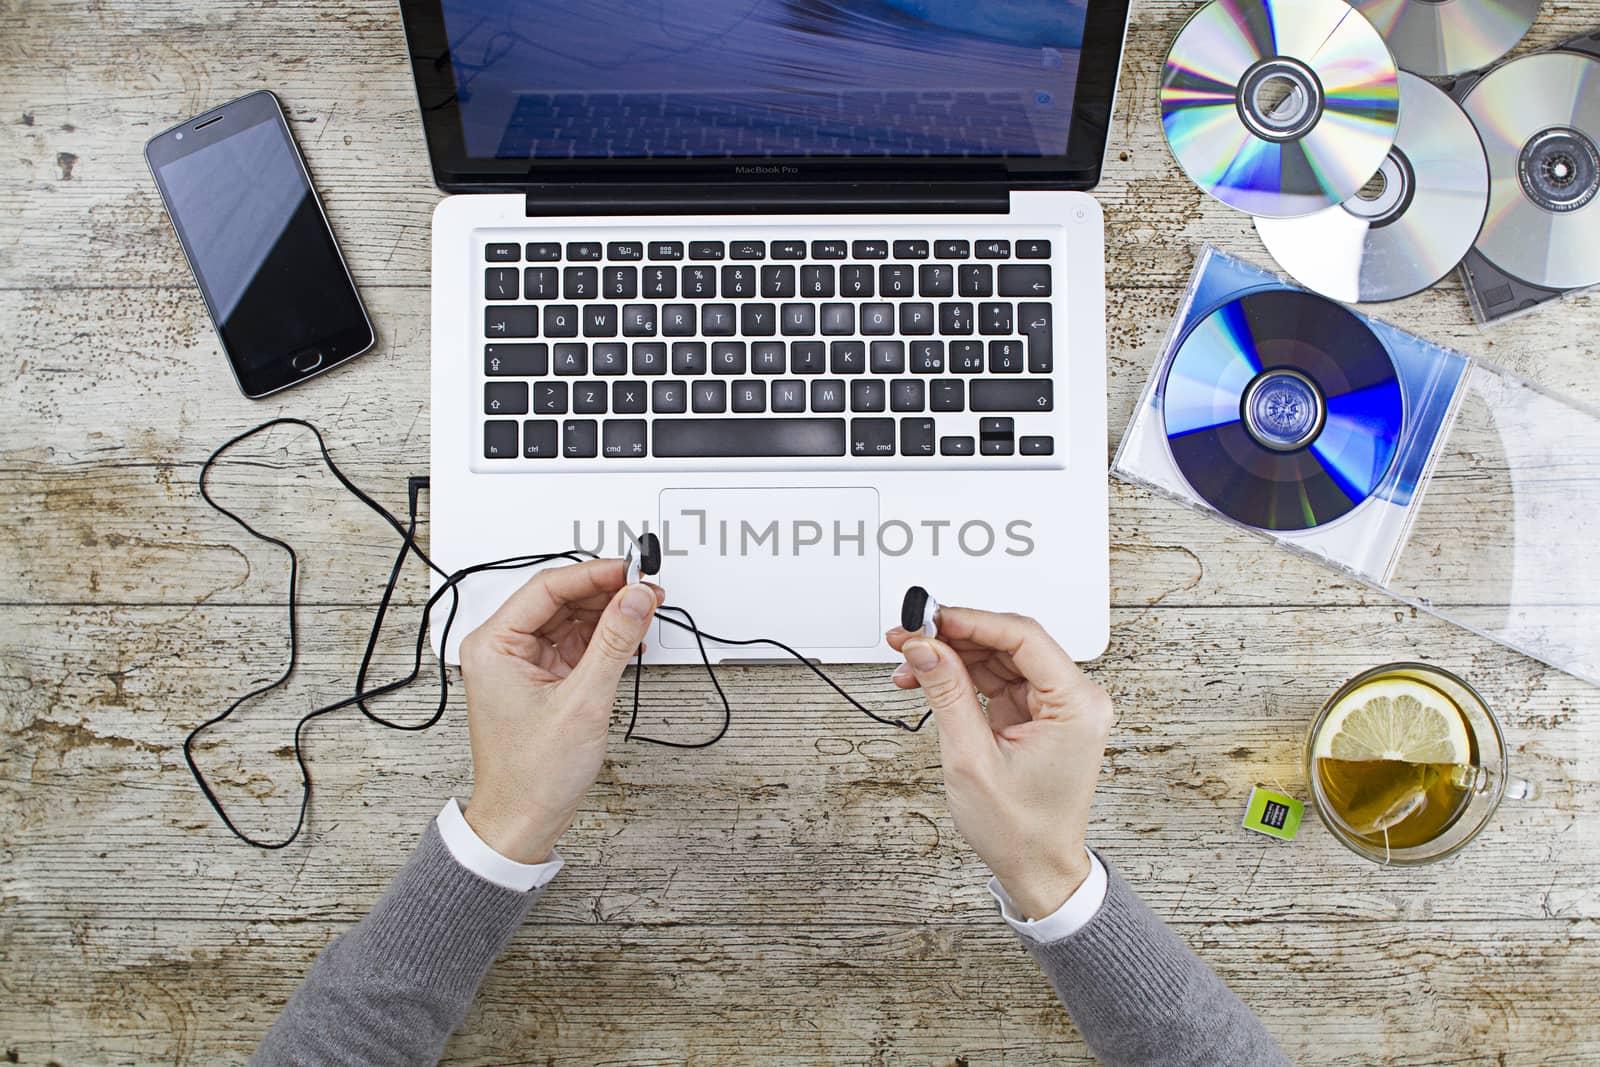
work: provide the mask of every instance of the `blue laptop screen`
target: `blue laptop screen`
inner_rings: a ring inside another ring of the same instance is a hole
[[[708,158],[734,156],[1044,156],[1065,152],[1082,44],[1087,0],[717,0],[620,2],[616,0],[442,0],[467,155],[513,159],[600,158]]]

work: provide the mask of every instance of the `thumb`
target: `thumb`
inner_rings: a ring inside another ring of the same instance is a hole
[[[655,590],[638,582],[624,587],[613,596],[599,619],[583,655],[568,677],[568,682],[584,692],[596,690],[603,692],[608,704],[623,671],[646,636],[658,601]]]
[[[973,757],[994,746],[993,734],[977,698],[975,687],[962,660],[950,647],[939,641],[925,638],[915,638],[905,643],[901,651],[928,700],[939,726],[942,747]]]

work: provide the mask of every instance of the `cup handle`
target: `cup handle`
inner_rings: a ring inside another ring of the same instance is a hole
[[[1458,766],[1452,776],[1456,784],[1474,793],[1480,794],[1489,790],[1497,777],[1502,777],[1484,766]],[[1535,800],[1542,794],[1539,783],[1508,774],[1503,776],[1504,783],[1503,800]]]
[[[1541,794],[1541,789],[1538,783],[1512,775],[1507,775],[1503,798],[1509,800],[1537,800]]]

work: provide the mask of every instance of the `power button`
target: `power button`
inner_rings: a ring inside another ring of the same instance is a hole
[[[321,351],[310,350],[294,354],[290,359],[291,365],[296,371],[303,374],[308,373],[318,368],[323,363],[324,355]]]

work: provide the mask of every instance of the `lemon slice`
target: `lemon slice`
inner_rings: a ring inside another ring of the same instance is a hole
[[[1464,717],[1454,703],[1440,691],[1415,679],[1395,677],[1364,685],[1340,700],[1331,710],[1319,734],[1313,757],[1356,761],[1389,760],[1413,763],[1470,764],[1470,742]]]

